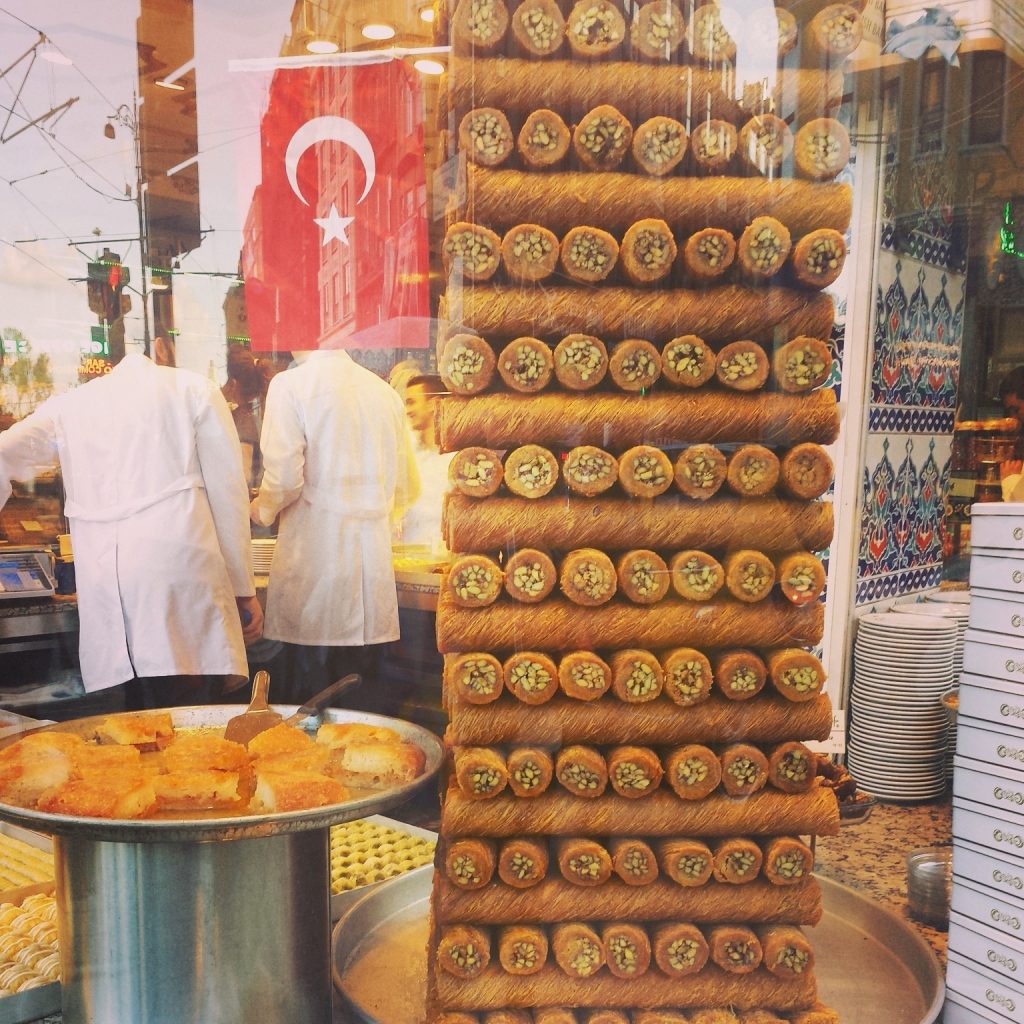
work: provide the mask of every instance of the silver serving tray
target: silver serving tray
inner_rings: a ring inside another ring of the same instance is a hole
[[[443,748],[439,738],[420,726],[391,717],[328,707],[322,714],[321,720],[333,723],[363,723],[384,726],[395,731],[406,741],[414,743],[424,752],[426,760],[424,773],[410,783],[390,789],[376,791],[362,790],[351,800],[323,807],[271,814],[197,818],[188,820],[140,819],[118,820],[53,814],[0,803],[0,819],[48,834],[114,842],[176,842],[230,840],[265,837],[321,828],[371,814],[403,803],[436,775],[442,763]],[[175,728],[225,727],[229,719],[245,709],[240,704],[168,708]],[[74,732],[86,739],[95,736],[98,726],[112,716],[101,715],[45,726],[46,731]],[[276,705],[272,708],[286,717],[298,710],[296,705]],[[14,736],[0,742],[0,749],[22,737]]]
[[[843,1024],[931,1024],[939,1018],[944,998],[943,968],[924,939],[905,920],[854,890],[820,876],[824,909],[822,921],[809,932],[815,947],[819,998],[838,1012]],[[417,1005],[407,1019],[378,1017],[365,998],[349,985],[352,974],[369,957],[386,964],[387,988],[420,992],[425,1003],[425,952],[427,941],[431,877],[417,872],[388,881],[356,903],[336,925],[332,939],[332,977],[341,1001],[351,1018],[364,1024],[420,1024],[425,1018],[425,1006]],[[422,951],[417,962],[407,955],[409,942],[401,949],[389,949],[396,935],[417,927],[423,940],[410,946]]]

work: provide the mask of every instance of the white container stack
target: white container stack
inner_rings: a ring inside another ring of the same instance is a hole
[[[973,506],[970,621],[964,644],[953,790],[953,887],[947,977],[946,1024],[983,1020],[999,1024],[1020,1024],[1024,1010],[1024,503],[992,503]]]

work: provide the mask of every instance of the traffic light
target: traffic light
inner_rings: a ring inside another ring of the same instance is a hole
[[[91,311],[110,323],[120,318],[126,310],[122,294],[130,279],[129,269],[122,264],[119,255],[105,248],[100,260],[89,261],[87,280],[88,303]]]

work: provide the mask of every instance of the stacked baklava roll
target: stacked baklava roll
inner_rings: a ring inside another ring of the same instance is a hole
[[[852,206],[839,67],[859,39],[860,7],[839,4],[826,18],[786,12],[748,24],[714,1],[462,0],[438,24],[452,48],[442,129],[465,173],[449,200],[437,364],[450,393],[438,412],[438,436],[453,458],[442,526],[454,559],[442,584],[438,613],[450,760],[432,908],[427,1019],[452,1024],[678,1024],[837,1021],[817,1000],[813,949],[803,931],[823,913],[808,836],[838,831],[835,795],[817,784],[808,742],[828,737],[832,715],[817,647],[823,635],[824,551],[832,538],[830,445],[838,435],[831,286],[843,270]],[[776,50],[776,80],[744,83],[739,56],[753,38]]]

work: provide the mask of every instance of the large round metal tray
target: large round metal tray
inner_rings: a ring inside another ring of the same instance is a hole
[[[426,755],[425,772],[412,783],[380,791],[359,790],[353,799],[337,804],[303,810],[260,815],[254,814],[188,819],[150,819],[116,820],[53,814],[0,803],[0,819],[44,833],[114,842],[187,842],[257,838],[322,828],[384,810],[404,802],[435,776],[442,762],[443,748],[439,738],[422,727],[392,717],[328,707],[321,715],[323,721],[335,723],[364,723],[385,726],[398,732],[404,740],[415,743]],[[245,708],[234,704],[175,708],[169,709],[175,728],[199,728],[222,727]],[[105,715],[73,720],[44,727],[46,731],[72,732],[89,739],[94,736],[99,725],[110,717]],[[294,705],[271,705],[286,717],[299,709]],[[0,742],[2,748],[22,738],[22,734]]]
[[[922,937],[906,921],[859,893],[826,878],[818,878],[823,892],[824,919],[809,932],[815,947],[819,998],[837,1010],[844,1024],[931,1024],[939,1018],[944,997],[943,972],[934,954]],[[333,933],[332,977],[349,1018],[368,1024],[420,1024],[425,1018],[426,950],[431,876],[419,872],[394,879],[365,896],[340,919]],[[415,998],[399,999],[402,992],[415,994]]]

